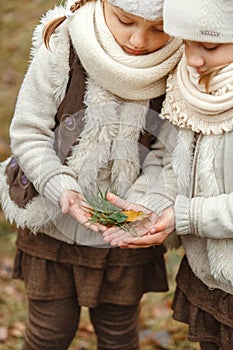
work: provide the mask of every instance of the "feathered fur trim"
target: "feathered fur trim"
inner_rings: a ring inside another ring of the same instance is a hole
[[[69,64],[70,42],[69,32],[68,31],[66,21],[60,25],[52,35],[50,40],[50,44],[51,52],[54,54],[53,59],[53,63],[52,67],[51,72],[52,79],[54,83],[55,90],[54,93],[57,102],[59,105],[64,97],[69,77],[69,73],[70,69]],[[41,19],[39,24],[35,28],[32,38],[32,44],[30,52],[30,60],[32,61],[37,52],[43,47],[43,49],[46,49],[43,41],[43,32],[46,25],[52,20],[59,17],[64,16],[65,11],[63,6],[56,6],[55,8],[48,11]]]
[[[232,254],[233,248],[233,239],[208,239],[207,242],[208,258],[209,256],[211,271],[215,279],[220,282],[224,284],[233,286],[233,274],[232,276],[233,266]]]
[[[25,208],[21,208],[11,200],[9,193],[9,185],[7,184],[7,180],[5,172],[5,169],[10,159],[8,159],[1,164],[0,169],[0,191],[1,195],[0,198],[0,202],[5,216],[11,223],[16,222],[17,226],[23,228],[28,228],[34,233],[38,232],[42,227],[48,229],[50,226],[50,222],[54,220],[60,212],[60,208],[53,205],[50,201],[43,197],[39,196],[34,197],[26,206]]]

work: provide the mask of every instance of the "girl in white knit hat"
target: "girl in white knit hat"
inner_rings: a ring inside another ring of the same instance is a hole
[[[54,350],[67,349],[75,335],[79,322],[81,306],[90,308],[90,316],[96,333],[99,350],[138,350],[138,322],[141,298],[144,292],[168,290],[163,255],[165,251],[164,246],[135,251],[126,251],[106,245],[97,227],[86,222],[88,215],[86,208],[85,197],[95,193],[97,187],[104,191],[108,188],[115,189],[126,197],[133,183],[137,181],[147,164],[152,165],[150,156],[161,122],[155,113],[160,111],[164,96],[167,75],[177,64],[181,56],[181,40],[171,38],[163,32],[162,13],[162,0],[115,0],[93,1],[81,0],[74,3],[69,1],[66,7],[60,6],[48,12],[34,32],[31,63],[19,93],[14,116],[10,128],[11,146],[14,157],[2,164],[0,178],[1,203],[7,218],[15,222],[19,228],[14,273],[14,277],[24,279],[29,302],[29,314],[23,349]]]
[[[199,342],[202,350],[228,350],[233,349],[233,191],[233,39],[233,2],[229,0],[222,1],[216,0],[164,0],[164,29],[168,34],[184,39],[185,53],[176,70],[169,76],[165,103],[161,115],[179,128],[179,135],[173,157],[173,167],[177,178],[176,182],[169,181],[173,176],[167,177],[167,194],[172,193],[169,189],[174,189],[177,183],[177,195],[173,199],[170,195],[170,201],[174,200],[174,206],[165,210],[152,233],[137,240],[121,236],[121,243],[114,234],[106,236],[106,240],[133,248],[149,245],[160,244],[176,227],[176,232],[181,239],[186,253],[177,276],[177,287],[173,304],[174,318],[189,325],[189,341]],[[114,203],[128,207],[125,202],[109,196]]]

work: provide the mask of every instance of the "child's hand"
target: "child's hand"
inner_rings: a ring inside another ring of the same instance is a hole
[[[170,233],[172,233],[175,229],[175,214],[174,207],[169,207],[163,211],[158,221],[154,227],[150,231],[151,234],[157,233],[158,234],[162,234],[166,237],[163,239],[166,239]]]
[[[157,222],[154,226],[147,234],[142,237],[130,238],[124,238],[124,241],[117,245],[122,247],[123,248],[127,248],[136,249],[143,248],[151,246],[158,245],[162,244],[174,230],[175,228],[175,214],[174,209],[175,208],[171,207],[165,210],[159,218]]]
[[[141,223],[136,229],[137,234],[142,237],[134,237],[126,231],[116,228],[112,228],[107,230],[103,233],[105,242],[109,242],[113,246],[118,246],[122,248],[130,248],[134,249],[150,247],[150,246],[162,244],[170,234],[170,233],[174,231],[175,225],[175,217],[174,210],[172,207],[166,209],[159,218],[155,213],[151,212],[149,223],[141,227]],[[124,209],[145,210],[149,212],[147,208],[127,202],[111,194],[107,194],[109,200],[116,205]]]
[[[145,215],[145,219],[138,221],[138,223],[130,229],[130,231],[117,227],[113,227],[108,229],[103,233],[105,241],[110,243],[113,246],[120,246],[124,245],[124,242],[134,242],[134,240],[138,240],[140,236],[144,236],[145,235],[152,230],[155,224],[158,220],[157,214],[153,212],[141,205],[130,203],[111,193],[107,193],[107,198],[111,203],[123,210],[133,210],[137,212],[142,212],[147,215]]]
[[[80,193],[73,191],[69,190],[65,190],[61,195],[60,197],[60,201],[59,201],[62,213],[71,215],[74,219],[88,229],[93,231],[96,232],[101,232],[107,229],[103,226],[99,224],[90,224],[89,220],[91,216],[90,211],[89,212],[90,207]]]

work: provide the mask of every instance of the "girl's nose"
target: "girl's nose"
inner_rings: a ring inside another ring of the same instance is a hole
[[[188,65],[192,67],[197,68],[204,66],[205,62],[205,61],[198,48],[194,48],[188,47],[190,48],[185,48],[185,52],[187,60]]]
[[[136,31],[134,32],[133,32],[130,38],[130,43],[135,47],[133,48],[140,49],[145,48],[146,46],[146,37],[145,33],[144,33],[140,31]]]

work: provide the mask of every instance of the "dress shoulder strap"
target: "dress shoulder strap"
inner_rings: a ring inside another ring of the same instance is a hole
[[[70,150],[73,145],[77,143],[78,136],[79,136],[84,126],[83,118],[84,114],[84,109],[85,107],[83,101],[85,92],[86,78],[86,73],[77,55],[74,50],[73,46],[71,44],[70,51],[70,59],[69,57],[70,67],[69,80],[68,82],[65,96],[59,107],[55,118],[56,122],[55,133],[55,148],[56,152],[60,159],[62,163],[65,163],[66,158],[70,155]]]

